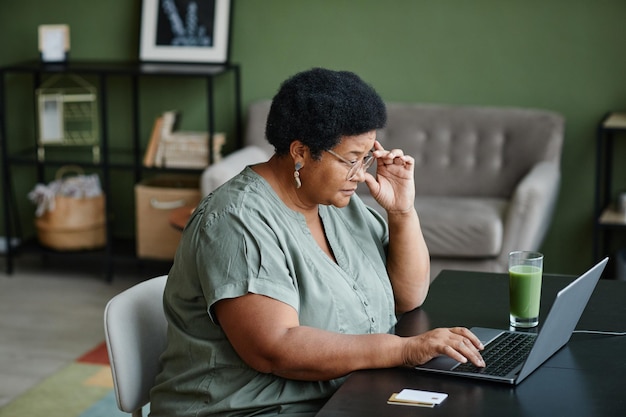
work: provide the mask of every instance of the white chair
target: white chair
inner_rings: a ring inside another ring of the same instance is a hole
[[[118,409],[135,417],[142,417],[142,407],[149,402],[149,394],[159,370],[159,358],[166,346],[167,322],[165,318],[162,299],[167,276],[163,275],[140,283],[115,296],[107,303],[104,314],[104,328]]]

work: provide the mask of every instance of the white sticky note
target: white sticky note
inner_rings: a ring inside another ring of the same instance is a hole
[[[401,401],[407,401],[423,403],[433,404],[437,405],[444,401],[449,395],[445,393],[432,392],[419,390],[407,389],[403,389],[395,398]]]

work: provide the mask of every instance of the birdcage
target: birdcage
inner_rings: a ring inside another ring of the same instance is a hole
[[[51,77],[36,90],[36,95],[39,125],[38,130],[38,158],[41,162],[45,159],[46,147],[55,146],[82,146],[91,147],[94,162],[99,162],[100,156],[100,148],[98,120],[97,89],[81,77],[73,74],[63,75],[58,74]]]

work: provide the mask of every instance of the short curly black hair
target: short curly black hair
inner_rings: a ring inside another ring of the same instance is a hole
[[[313,158],[318,159],[323,151],[331,149],[338,144],[343,136],[359,135],[385,126],[387,117],[385,104],[375,90],[354,73],[346,71],[336,71],[320,68],[315,68],[299,73],[284,81],[272,102],[266,125],[266,138],[274,147],[277,155],[288,154],[290,145],[295,140],[299,140],[310,148]]]

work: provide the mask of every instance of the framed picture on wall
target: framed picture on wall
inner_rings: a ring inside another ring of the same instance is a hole
[[[222,63],[226,63],[228,59],[230,24],[230,0],[142,0],[142,15],[140,39],[140,60],[156,62]]]

